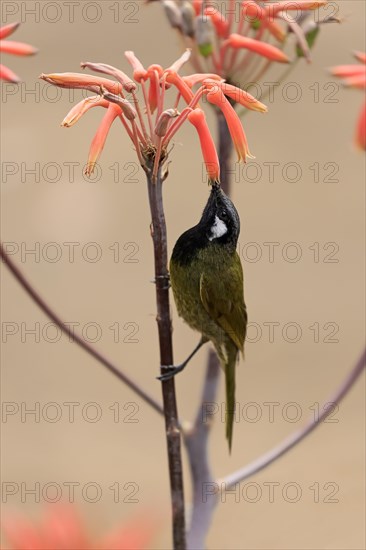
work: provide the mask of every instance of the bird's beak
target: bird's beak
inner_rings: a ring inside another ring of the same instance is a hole
[[[212,213],[216,211],[216,206],[218,197],[220,196],[222,192],[219,184],[215,183],[212,186],[210,194],[202,215],[201,220],[201,222],[208,222],[212,215]]]

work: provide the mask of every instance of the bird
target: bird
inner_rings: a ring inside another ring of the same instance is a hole
[[[191,328],[201,333],[201,340],[184,362],[177,366],[166,366],[166,372],[158,378],[164,382],[183,370],[190,360],[205,342],[210,341],[214,347],[225,375],[226,399],[226,436],[231,453],[235,407],[235,387],[236,365],[240,352],[244,357],[244,344],[247,326],[247,312],[244,299],[243,278],[243,271],[239,255],[236,250],[240,229],[240,218],[233,203],[222,190],[219,183],[212,184],[208,200],[198,224],[184,232],[178,239],[173,249],[169,266],[170,281],[178,314]]]

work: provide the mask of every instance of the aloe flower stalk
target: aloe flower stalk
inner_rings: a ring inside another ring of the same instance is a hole
[[[354,52],[354,57],[362,64],[343,65],[334,67],[330,69],[331,74],[342,79],[345,86],[351,87],[363,90],[365,96],[366,82],[366,54],[362,52]],[[362,108],[357,122],[355,140],[357,146],[366,151],[366,101],[365,101]]]
[[[133,70],[133,79],[120,70],[107,64],[90,62],[81,63],[81,67],[114,77],[116,81],[104,77],[78,73],[43,74],[39,77],[52,84],[64,88],[85,89],[95,94],[81,101],[71,109],[62,122],[62,126],[71,127],[87,112],[94,107],[104,107],[106,112],[92,142],[85,171],[88,176],[92,173],[103,149],[110,129],[115,120],[120,120],[132,142],[142,168],[154,160],[153,178],[156,178],[159,167],[168,159],[168,147],[172,139],[187,118],[197,130],[210,182],[219,181],[219,164],[215,147],[199,104],[202,97],[206,96],[208,101],[216,105],[222,112],[227,121],[231,136],[240,160],[246,161],[250,155],[245,133],[238,117],[227,98],[234,98],[246,108],[260,112],[266,112],[267,107],[248,93],[232,85],[225,83],[220,76],[213,73],[197,74],[182,77],[177,73],[189,59],[191,54],[190,50],[186,50],[181,57],[166,69],[154,64],[145,69],[133,52],[127,51],[125,55]],[[168,95],[173,96],[170,108],[166,106]],[[139,98],[137,91],[139,85],[142,90]],[[184,102],[183,108],[178,110],[180,102]],[[197,115],[192,114],[195,110],[199,110]]]
[[[25,56],[34,55],[39,50],[25,43],[5,40],[8,36],[12,35],[20,25],[20,23],[16,22],[4,26],[0,28],[0,50],[1,54],[6,53],[14,55]],[[10,69],[0,63],[0,80],[4,80],[9,82],[16,83],[20,82],[20,78]]]

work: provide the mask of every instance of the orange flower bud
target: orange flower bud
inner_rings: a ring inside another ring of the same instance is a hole
[[[32,46],[21,42],[9,41],[1,41],[0,48],[1,52],[20,56],[33,55],[39,51]]]
[[[281,2],[274,2],[265,6],[266,11],[273,17],[278,13],[282,11],[303,11],[314,10],[319,8],[327,4],[327,0],[288,0]]]
[[[20,79],[13,71],[1,64],[0,65],[0,79],[9,82],[16,83],[20,82]]]
[[[119,82],[128,93],[135,91],[137,87],[136,83],[131,80],[125,73],[118,69],[114,67],[107,64],[99,63],[84,62],[79,65],[84,69],[86,67],[96,72],[98,72],[112,76]]]
[[[135,110],[129,102],[129,101],[122,97],[106,92],[104,94],[103,92],[103,97],[110,102],[111,102],[119,106],[121,109],[126,118],[131,121],[135,119],[136,118],[137,114]]]
[[[88,89],[95,92],[99,88],[104,88],[113,93],[119,93],[123,92],[121,84],[105,78],[79,73],[56,73],[52,74],[41,74],[40,78],[52,84],[62,88],[81,89]]]
[[[4,39],[6,38],[15,32],[15,30],[19,27],[20,23],[18,22],[14,22],[16,23],[11,23],[0,28],[0,39]]]
[[[39,50],[29,45],[24,43],[11,41],[5,41],[4,39],[13,34],[20,24],[16,22],[4,26],[0,28],[0,52],[8,53],[15,55],[26,56],[35,54]],[[10,82],[16,83],[20,82],[20,78],[12,71],[8,68],[3,65],[0,65],[0,80],[4,80]]]
[[[288,63],[289,61],[288,57],[284,53],[284,52],[274,46],[264,42],[236,34],[232,34],[225,42],[225,46],[228,46],[237,49],[242,48],[247,49],[271,60],[279,62]]]
[[[155,129],[155,134],[160,137],[164,137],[165,136],[167,131],[168,125],[172,119],[178,116],[178,111],[175,109],[170,108],[162,112],[156,124]]]
[[[330,69],[330,73],[334,76],[343,78],[355,76],[363,74],[365,74],[366,68],[361,65],[356,65],[352,64],[354,65],[342,65],[334,67]]]

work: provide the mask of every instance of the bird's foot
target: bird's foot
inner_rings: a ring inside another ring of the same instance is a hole
[[[183,365],[177,366],[176,367],[172,365],[168,366],[162,366],[161,368],[168,371],[166,373],[161,375],[156,378],[161,381],[166,381],[172,378],[177,374],[183,370],[186,365],[184,363]]]

